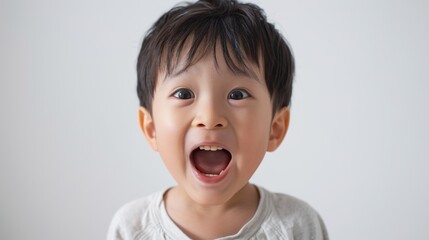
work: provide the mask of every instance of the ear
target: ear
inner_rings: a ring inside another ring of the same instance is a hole
[[[156,131],[153,119],[150,113],[146,108],[140,107],[139,110],[139,124],[141,129],[152,148],[152,149],[156,151],[158,150],[157,146],[156,137]]]
[[[271,127],[267,151],[271,152],[277,149],[278,146],[280,145],[284,138],[287,132],[289,124],[290,117],[290,113],[289,108],[285,107],[277,111],[277,112],[273,118],[271,125]]]

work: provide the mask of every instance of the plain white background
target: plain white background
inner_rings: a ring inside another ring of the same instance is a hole
[[[92,0],[58,1],[2,0],[0,6],[0,238],[9,240],[34,239],[104,239],[111,217],[121,205],[131,200],[165,188],[174,183],[157,154],[151,151],[138,126],[135,63],[143,35],[154,21],[178,1],[110,1]],[[324,218],[332,239],[429,239],[427,217],[429,213],[428,173],[429,72],[429,5],[427,1],[374,0],[350,1],[337,0],[319,1],[262,1],[256,1],[290,42],[296,58],[297,71],[294,92],[290,130],[285,141],[278,151],[268,154],[252,181],[269,189],[294,195],[310,203]]]

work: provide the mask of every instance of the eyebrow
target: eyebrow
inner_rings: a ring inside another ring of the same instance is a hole
[[[259,83],[262,84],[261,78],[260,80],[258,76],[252,69],[248,68],[247,67],[247,71],[235,71],[235,72],[230,69],[230,70],[234,75],[247,77],[254,80]],[[172,72],[169,74],[165,74],[164,79],[164,81],[168,79],[166,78],[174,78],[178,77],[184,73],[187,72],[188,68],[192,66],[186,66],[188,67],[184,67],[178,68],[180,67],[174,67]],[[179,69],[181,70],[176,70]]]

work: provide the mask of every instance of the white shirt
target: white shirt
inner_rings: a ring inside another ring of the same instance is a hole
[[[271,239],[294,240],[328,240],[328,235],[323,222],[315,210],[310,206],[301,200],[285,194],[273,193],[261,187],[258,187],[260,198],[259,205],[252,219],[243,226],[239,232],[233,235],[220,238],[218,240],[243,239]],[[129,203],[120,208],[112,220],[108,233],[107,240],[131,240],[154,239],[176,240],[181,239],[190,239],[175,224],[167,214],[163,198],[164,191],[162,191]]]

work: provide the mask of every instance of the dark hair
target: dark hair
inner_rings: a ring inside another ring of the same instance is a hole
[[[263,10],[254,4],[246,3],[240,3],[235,0],[201,0],[194,3],[188,3],[176,6],[161,16],[150,29],[145,37],[138,57],[137,68],[138,83],[137,91],[141,106],[152,112],[152,101],[158,75],[162,69],[168,75],[176,68],[184,46],[188,40],[191,44],[186,57],[184,70],[208,51],[212,49],[216,62],[216,44],[221,47],[225,61],[230,70],[236,73],[248,73],[248,67],[245,61],[251,61],[261,67],[259,63],[261,56],[262,60],[265,80],[273,103],[273,114],[282,108],[290,105],[294,70],[294,61],[291,51],[283,37],[267,19]]]

